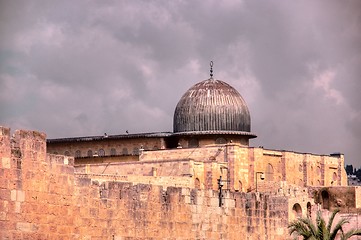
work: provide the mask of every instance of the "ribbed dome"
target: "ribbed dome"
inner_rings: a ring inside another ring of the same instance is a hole
[[[250,114],[247,106],[241,95],[235,89],[225,82],[219,80],[215,80],[211,78],[196,84],[192,87],[182,96],[175,109],[173,127],[174,133],[189,132],[219,132],[223,133],[232,132],[237,134],[237,132],[250,132]]]

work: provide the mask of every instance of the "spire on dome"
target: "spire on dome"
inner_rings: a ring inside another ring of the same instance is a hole
[[[211,61],[210,64],[210,79],[213,79],[213,61]]]

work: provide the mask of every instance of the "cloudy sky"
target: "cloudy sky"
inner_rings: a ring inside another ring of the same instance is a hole
[[[10,1],[0,0],[0,124],[15,129],[32,129],[46,132],[49,138],[111,134],[150,132],[172,131],[172,120],[175,107],[184,92],[194,84],[209,77],[209,61],[214,60],[214,77],[233,85],[245,99],[251,112],[252,130],[259,137],[251,142],[252,146],[325,154],[340,152],[345,154],[346,163],[361,167],[361,1],[356,0],[334,1],[290,1],[286,0],[242,1],[90,1]]]

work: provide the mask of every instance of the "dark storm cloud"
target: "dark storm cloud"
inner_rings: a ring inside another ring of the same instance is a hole
[[[361,1],[232,1],[82,1],[75,4],[71,1],[0,1],[0,122],[4,125],[19,128],[37,129],[46,132],[50,138],[80,135],[115,134],[126,132],[171,131],[174,108],[183,93],[197,82],[209,77],[209,61],[214,60],[215,77],[226,81],[238,89],[248,103],[252,116],[252,130],[259,136],[252,144],[266,147],[326,154],[337,151],[346,153],[346,162],[360,166],[361,124],[361,67]]]

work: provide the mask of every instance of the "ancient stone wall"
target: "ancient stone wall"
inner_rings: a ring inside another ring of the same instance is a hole
[[[142,162],[138,161],[132,162],[106,163],[108,164],[92,164],[76,165],[76,171],[80,173],[106,174],[121,175],[149,176],[188,176],[192,173],[190,172],[192,161],[188,160],[174,160],[170,161],[164,160],[166,161],[156,161]]]
[[[196,161],[200,161],[215,160],[219,162],[226,162],[225,146],[211,146],[213,147],[195,148],[191,148],[175,149],[156,151],[145,151],[139,156],[140,161],[154,161],[169,160],[190,159]]]
[[[10,138],[10,129],[0,127],[0,239],[166,239],[237,239],[241,236],[248,239],[287,239],[288,197],[248,193],[223,192],[221,207],[219,207],[219,192],[212,190],[201,190],[177,187],[165,187],[154,184],[135,184],[128,182],[122,182],[114,176],[74,174],[73,158],[59,155],[46,154],[45,134],[32,131],[15,131],[15,138]]]
[[[359,187],[355,187],[356,197],[356,203],[355,201],[356,208],[360,208],[361,210],[361,187],[357,186]]]
[[[357,212],[361,210],[357,203],[360,201],[360,187],[335,186],[333,187],[327,187],[309,188],[309,190],[315,199],[315,203],[320,205],[320,208],[325,209],[332,211],[336,209],[340,209],[344,212]]]

